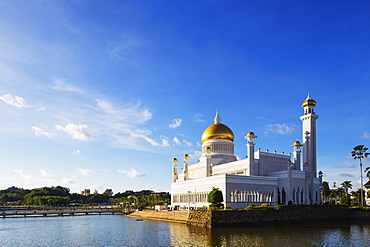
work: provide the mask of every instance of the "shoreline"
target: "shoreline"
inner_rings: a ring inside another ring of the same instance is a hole
[[[261,227],[271,225],[293,224],[310,223],[340,222],[344,221],[351,222],[368,222],[370,219],[370,210],[356,208],[334,207],[308,206],[301,206],[299,207],[289,207],[281,209],[255,210],[236,210],[214,211],[137,211],[130,214],[129,217],[146,219],[164,221],[175,222],[189,225],[205,227],[205,228],[220,227],[247,227],[251,228],[256,227]]]

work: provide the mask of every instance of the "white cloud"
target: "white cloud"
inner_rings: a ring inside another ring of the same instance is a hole
[[[343,177],[354,177],[356,176],[348,173],[340,173],[340,176]]]
[[[201,114],[195,114],[195,121],[198,122],[205,122],[205,120],[201,118],[204,116]]]
[[[105,113],[110,114],[109,118],[114,120],[118,122],[123,121],[131,122],[136,123],[143,123],[151,119],[152,118],[152,114],[149,110],[145,109],[139,110],[140,104],[140,102],[135,104],[130,104],[122,106],[117,106],[110,102],[106,100],[98,99],[94,99],[97,103],[97,108]]]
[[[356,165],[351,164],[347,161],[344,161],[344,164],[339,164],[335,167],[342,168],[354,168],[358,166]]]
[[[34,131],[36,136],[46,136],[50,138],[52,138],[52,135],[54,134],[43,131],[41,128],[34,126],[30,128]]]
[[[127,174],[125,175],[128,177],[133,178],[145,176],[144,174],[138,172],[134,169],[126,170],[120,170],[119,168],[118,172],[121,173]]]
[[[194,154],[190,156],[192,157],[190,158],[194,158],[199,159],[201,157],[202,153],[201,151],[194,151]]]
[[[80,154],[80,150],[75,150],[72,152],[75,156],[76,155]]]
[[[182,122],[182,119],[178,118],[171,120],[171,123],[169,124],[169,128],[176,128],[180,126],[181,126]]]
[[[76,169],[81,175],[85,176],[89,176],[92,172],[92,170],[90,169],[82,169],[78,168]]]
[[[85,128],[89,128],[85,125],[80,124],[78,125],[77,125],[70,123],[63,127],[59,125],[56,125],[57,130],[62,130],[66,132],[74,139],[82,141],[88,141],[90,137],[84,130]]]
[[[118,60],[122,60],[129,61],[132,65],[137,66],[135,62],[132,60],[134,60],[135,52],[134,54],[135,49],[139,47],[142,43],[139,38],[134,36],[134,35],[126,33],[123,33],[119,39],[115,41],[108,42],[108,48],[107,52],[111,59]]]
[[[44,170],[40,170],[40,175],[46,177],[50,177],[53,175],[51,175]]]
[[[28,180],[32,178],[30,175],[28,175],[24,174],[23,170],[19,169],[14,169],[13,171],[17,173],[24,179]]]
[[[273,125],[267,125],[264,133],[267,134],[270,132],[280,134],[289,134],[295,131],[294,127],[296,126],[292,125],[291,127],[285,124],[275,124]]]
[[[11,94],[5,94],[7,95],[0,96],[0,99],[7,104],[20,108],[23,107],[28,107],[23,97],[18,96],[14,96]]]
[[[193,146],[193,144],[192,143],[187,141],[188,140],[183,139],[182,143],[183,142],[184,143],[189,147]]]
[[[180,140],[176,137],[175,138],[174,136],[173,141],[176,145],[181,145],[181,144]]]
[[[52,87],[52,89],[56,90],[72,92],[79,93],[83,93],[83,91],[78,87],[77,87],[65,82],[67,80],[63,79],[54,79],[54,87]]]
[[[68,184],[71,183],[75,183],[75,179],[76,181],[75,177],[70,178],[64,177],[62,179],[62,183]]]
[[[47,108],[43,106],[43,107],[38,108],[36,111],[45,111],[46,109]]]
[[[132,133],[131,132],[131,136],[137,138],[141,138],[148,142],[153,146],[170,147],[170,146],[169,142],[165,139],[161,139],[162,143],[159,143],[157,142],[153,139],[147,136],[142,134]]]
[[[363,134],[362,138],[366,139],[370,139],[370,133],[368,132],[363,132]]]

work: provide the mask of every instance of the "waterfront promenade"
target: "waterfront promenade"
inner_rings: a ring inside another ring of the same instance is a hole
[[[132,212],[132,209],[125,209],[113,207],[18,207],[9,208],[3,207],[5,208],[0,208],[0,217],[4,218],[8,218],[10,217],[14,218],[27,217],[45,217],[66,216],[92,215],[95,214],[128,214]]]

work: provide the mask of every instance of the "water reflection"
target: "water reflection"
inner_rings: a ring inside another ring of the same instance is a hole
[[[354,246],[367,245],[370,241],[370,225],[332,224],[309,224],[293,226],[268,227],[260,228],[218,228],[208,229],[200,227],[190,226],[178,224],[170,224],[171,240],[171,245],[174,246]]]
[[[0,246],[369,246],[370,240],[370,225],[358,224],[311,224],[256,228],[216,228],[210,229],[201,227],[189,226],[183,224],[149,220],[137,221],[133,218],[117,215],[99,215],[95,216],[60,217],[0,219]]]

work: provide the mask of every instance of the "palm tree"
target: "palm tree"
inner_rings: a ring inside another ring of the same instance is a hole
[[[332,189],[330,192],[329,197],[332,199],[334,199],[336,205],[337,203],[337,202],[341,196],[341,189],[339,188],[335,188],[337,189]]]
[[[347,194],[348,194],[348,190],[353,188],[352,187],[351,181],[345,180],[341,185],[344,189]]]
[[[364,193],[363,189],[361,194],[361,189],[356,190],[358,191],[353,191],[351,192],[353,200],[352,198],[352,200],[354,205],[360,205],[361,203],[360,198],[362,197],[363,199]]]
[[[360,161],[360,178],[361,188],[360,186],[361,192],[363,187],[362,172],[362,159],[366,158],[370,153],[367,153],[368,148],[364,147],[364,145],[357,145],[351,153],[353,158],[355,159],[359,159]],[[360,193],[361,198],[361,202],[360,206],[363,207],[363,199],[362,194],[364,193]]]

